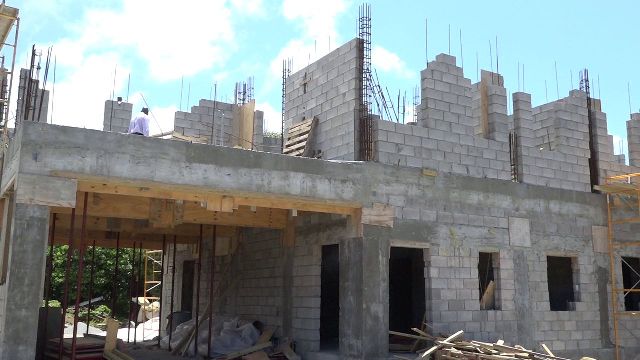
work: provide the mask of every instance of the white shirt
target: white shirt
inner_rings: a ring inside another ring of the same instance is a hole
[[[149,136],[149,117],[145,114],[141,112],[139,115],[130,122],[129,133],[140,133],[145,136]]]

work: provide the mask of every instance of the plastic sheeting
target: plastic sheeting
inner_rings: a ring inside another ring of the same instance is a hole
[[[118,329],[117,338],[126,341],[133,342],[135,337],[135,342],[139,342],[151,340],[159,336],[159,317],[155,317],[143,323],[139,323],[137,327],[133,326],[129,329],[126,327]]]
[[[253,326],[251,322],[242,322],[235,318],[224,322],[222,319],[214,320],[212,329],[213,335],[211,338],[211,352],[208,356],[221,355],[232,353],[255,345],[260,336],[260,332]],[[195,320],[192,319],[178,326],[171,337],[171,348],[176,348],[185,336],[190,336],[195,325]],[[207,356],[209,336],[209,320],[204,320],[199,323],[198,340],[198,355]],[[195,356],[195,341],[192,339],[186,354],[190,356]],[[165,349],[169,349],[169,336],[165,336],[161,341],[161,348]]]

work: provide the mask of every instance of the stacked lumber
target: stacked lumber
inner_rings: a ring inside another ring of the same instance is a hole
[[[200,136],[187,136],[175,131],[171,134],[171,139],[176,140],[187,142],[208,144],[210,140],[206,137]]]
[[[555,356],[552,352],[545,344],[541,344],[543,352],[538,352],[527,349],[519,345],[510,346],[505,344],[503,340],[499,340],[494,343],[483,342],[471,340],[469,341],[462,339],[463,331],[459,331],[448,337],[435,337],[417,328],[413,328],[417,335],[392,332],[389,334],[418,340],[429,341],[435,344],[427,349],[418,350],[416,360],[453,360],[457,359],[464,360],[520,360],[524,359],[537,360],[570,360],[565,358]],[[411,358],[396,355],[395,357],[410,360]],[[582,358],[582,360],[591,359],[589,358]]]
[[[283,154],[295,156],[309,156],[310,152],[309,141],[312,138],[313,132],[317,122],[317,118],[313,118],[301,122],[289,128],[287,134],[284,145]]]
[[[103,350],[106,340],[90,336],[85,337],[80,337],[76,339],[76,346],[75,359],[82,360],[103,360]],[[48,341],[45,353],[45,358],[50,359],[71,359],[72,338],[63,339],[62,358],[59,358],[59,338],[55,338]]]
[[[554,355],[547,347],[543,345],[544,353],[532,351],[518,345],[512,346],[505,345],[501,339],[494,343],[489,343],[477,341],[456,341],[445,345],[436,351],[434,359],[439,360],[460,359],[489,360],[509,360],[514,359],[549,360],[551,359],[562,360],[569,360]]]

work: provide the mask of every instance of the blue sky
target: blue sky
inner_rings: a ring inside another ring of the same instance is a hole
[[[174,110],[194,105],[201,98],[209,98],[214,83],[218,83],[218,99],[232,101],[234,82],[254,76],[257,107],[265,111],[268,130],[279,131],[281,68],[282,58],[293,57],[295,70],[355,36],[359,2],[344,0],[307,1],[303,0],[213,0],[201,1],[83,0],[26,0],[7,2],[21,10],[21,25],[18,64],[25,66],[32,43],[43,49],[52,46],[57,62],[53,123],[92,128],[101,128],[104,100],[111,96],[116,68],[115,94],[127,97],[127,77],[131,76],[129,99],[138,108],[147,100],[157,121],[151,131],[171,130]],[[578,88],[579,69],[589,68],[593,92],[601,94],[611,133],[626,139],[626,121],[629,117],[628,83],[630,87],[633,113],[640,109],[640,72],[637,64],[640,54],[639,31],[634,26],[640,5],[632,0],[607,2],[593,1],[379,1],[371,1],[373,22],[373,63],[383,83],[394,96],[399,89],[410,97],[428,58],[432,60],[436,54],[449,52],[449,26],[451,30],[451,52],[461,64],[459,36],[461,30],[465,75],[476,82],[476,54],[481,69],[492,69],[488,43],[494,46],[497,35],[500,68],[508,93],[523,90],[532,94],[534,105],[557,99],[554,61],[557,65],[560,97],[566,96],[571,87]],[[428,47],[425,55],[425,19],[428,19]],[[518,81],[518,62],[524,67],[524,80]],[[184,77],[182,106],[180,102],[180,84]],[[48,88],[53,84],[50,72]]]

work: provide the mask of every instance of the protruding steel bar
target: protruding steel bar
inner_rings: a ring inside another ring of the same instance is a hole
[[[132,306],[134,280],[133,280],[135,273],[135,268],[136,248],[137,244],[134,240],[133,247],[133,251],[131,261],[131,271],[129,279],[129,298],[128,296],[129,309],[127,327],[128,331],[127,336],[127,342],[130,342],[130,337],[131,319],[133,311]]]
[[[116,237],[116,250],[115,265],[113,282],[112,291],[112,299],[111,316],[115,318],[115,310],[117,303],[117,298],[118,296],[117,291],[117,287],[119,279],[118,275],[119,271],[119,266],[120,244],[120,232],[117,232]]]
[[[161,258],[161,263],[160,284],[159,307],[159,311],[158,318],[159,316],[158,342],[158,346],[160,346],[160,340],[162,336],[161,334],[162,328],[162,310],[163,296],[164,274],[164,269],[166,246],[166,234],[163,234],[163,240]]]
[[[200,224],[200,228],[198,246],[198,256],[197,273],[196,296],[195,326],[195,336],[194,340],[196,352],[197,354],[198,345],[199,325],[199,310],[201,283],[201,273],[202,253],[203,231],[203,224]]]
[[[170,305],[169,326],[169,351],[173,350],[172,349],[171,344],[173,328],[174,306],[175,281],[175,270],[177,246],[177,237],[175,234],[173,238],[172,260],[172,264],[171,295]]]
[[[44,316],[44,325],[42,335],[44,340],[41,345],[41,350],[42,358],[44,358],[44,353],[46,349],[47,343],[47,338],[49,307],[49,303],[52,290],[52,282],[53,262],[54,242],[55,232],[56,214],[54,213],[51,218],[51,223],[49,235],[49,253],[47,259],[45,278],[45,287],[44,289],[45,293]]]
[[[71,217],[66,262],[64,282],[64,287],[62,303],[62,319],[60,324],[59,335],[60,333],[59,342],[59,358],[62,359],[63,353],[63,345],[64,336],[63,338],[65,324],[66,314],[68,306],[69,288],[69,275],[71,268],[72,255],[74,251],[74,236],[75,214],[75,207],[71,209]]]
[[[145,291],[144,286],[144,281],[142,275],[142,250],[143,252],[142,240],[139,247],[138,262],[138,275],[137,280],[135,284],[134,295],[136,299],[136,303],[138,303],[138,296],[140,289],[140,284],[142,283],[143,292]],[[134,339],[134,344],[138,343],[137,342],[137,337],[138,317],[140,313],[141,308],[139,308],[137,314],[134,314],[135,318]]]
[[[209,304],[210,312],[209,327],[208,329],[209,333],[209,337],[207,347],[208,351],[207,356],[211,356],[211,347],[213,318],[214,308],[213,310],[214,302],[213,298],[214,294],[213,290],[214,284],[215,264],[215,260],[216,238],[217,226],[213,225],[212,245],[211,252],[210,274],[209,295]]]
[[[86,221],[87,219],[88,195],[85,191],[84,196],[81,231],[80,235],[78,272],[76,282],[76,293],[74,317],[74,322],[71,349],[71,360],[76,360],[77,333],[77,328],[79,312],[79,307],[82,291],[83,273],[85,250]]]
[[[89,332],[90,316],[91,307],[92,305],[93,291],[94,277],[96,264],[95,261],[95,253],[96,241],[94,236],[92,243],[92,260],[90,276],[89,287],[88,293],[89,295],[87,311],[87,330],[86,334],[90,333]]]

